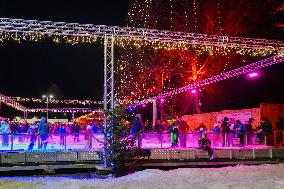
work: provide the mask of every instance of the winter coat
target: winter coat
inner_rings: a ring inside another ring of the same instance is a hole
[[[10,127],[10,126],[7,122],[3,122],[0,128],[0,133],[10,133],[11,132]]]
[[[131,129],[130,127],[130,133],[134,135],[138,134],[138,132],[140,132],[142,128],[142,124],[140,118],[136,116],[132,119]]]
[[[224,121],[223,121],[221,126],[222,128],[222,133],[229,133],[230,131],[230,124],[228,122]]]
[[[265,121],[265,122],[261,124],[261,127],[264,135],[265,134],[266,135],[272,133],[272,126],[270,122],[269,121]]]
[[[189,127],[188,123],[184,120],[179,120],[177,123],[177,124],[179,127],[180,134],[181,133],[187,133],[189,131]]]
[[[233,130],[234,130],[236,134],[241,135],[239,134],[244,134],[245,133],[245,129],[244,125],[240,124],[236,123],[238,124],[235,124]]]
[[[179,132],[179,131],[178,127],[173,125],[173,126],[170,127],[171,139],[171,143],[174,144],[178,142]]]
[[[216,134],[220,133],[221,130],[220,129],[218,126],[215,126],[213,129],[213,133]]]
[[[48,134],[49,132],[49,127],[48,123],[43,121],[42,119],[39,124],[38,131],[39,134]]]
[[[57,133],[62,134],[67,133],[65,128],[63,127],[59,127],[57,131]]]
[[[205,148],[209,146],[211,146],[211,140],[207,137],[203,138],[200,138],[198,141],[199,147],[201,148]]]

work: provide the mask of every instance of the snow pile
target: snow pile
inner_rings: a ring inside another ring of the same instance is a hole
[[[12,188],[31,189],[35,188],[40,189],[83,189],[94,188],[102,189],[106,188],[113,189],[126,189],[130,188],[137,189],[143,188],[158,189],[166,189],[170,188],[183,189],[190,188],[197,189],[201,188],[202,189],[221,189],[225,188],[236,189],[250,188],[251,189],[272,188],[279,189],[284,188],[284,164],[277,165],[244,166],[218,168],[185,168],[168,171],[154,170],[147,170],[139,172],[120,178],[78,180],[59,177],[28,177],[0,178],[0,189]]]

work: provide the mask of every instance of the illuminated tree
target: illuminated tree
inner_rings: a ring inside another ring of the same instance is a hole
[[[215,47],[209,46],[201,47],[191,46],[186,49],[180,49],[152,48],[135,43],[124,46],[125,52],[121,53],[116,72],[118,79],[116,92],[119,98],[126,100],[141,99],[159,94],[165,91],[190,84],[224,71],[245,64],[249,60],[254,58],[245,58],[238,56],[246,54],[252,55],[252,57],[260,55],[258,52],[251,52],[238,49],[233,52],[223,47]],[[226,0],[171,0],[167,1],[157,0],[150,0],[144,1],[134,0],[133,4],[129,12],[128,22],[129,26],[140,27],[187,32],[194,32],[219,35],[238,36],[245,36],[254,31],[254,26],[260,14],[269,3],[265,0],[256,1],[238,0],[234,1]],[[172,97],[167,106],[169,111],[176,111],[180,102],[184,107],[184,101],[187,94]],[[201,113],[200,100],[198,93],[194,97],[195,113]],[[221,92],[219,88],[214,94]]]

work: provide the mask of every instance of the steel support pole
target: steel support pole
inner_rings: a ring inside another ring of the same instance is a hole
[[[114,106],[114,35],[105,35],[104,38],[104,99],[104,107],[103,105],[104,111],[111,110]],[[104,129],[105,137],[104,142],[103,161],[105,169],[107,166],[107,158],[106,160],[107,152],[106,148],[107,146],[107,140],[106,140],[109,124],[106,113],[104,113]]]
[[[156,123],[157,117],[157,102],[155,98],[153,101],[152,99],[153,107],[153,116],[152,123],[154,129]]]

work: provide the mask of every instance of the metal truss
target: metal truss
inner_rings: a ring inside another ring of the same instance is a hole
[[[105,35],[104,38],[104,110],[112,109],[114,106],[114,38],[115,40],[114,35]],[[106,116],[104,120],[106,124]]]
[[[185,92],[192,89],[196,89],[205,86],[221,81],[241,75],[249,73],[263,68],[284,62],[284,53],[279,55],[274,56],[255,62],[248,65],[237,68],[217,75],[189,85],[173,90],[151,98],[140,101],[135,101],[134,104],[137,105],[144,104],[150,102],[154,100],[160,99],[178,94]]]
[[[263,39],[246,38],[238,37],[222,36],[205,34],[191,33],[178,32],[162,30],[139,28],[125,27],[111,26],[87,24],[56,22],[48,21],[28,20],[20,19],[0,18],[0,32],[27,34],[34,34],[34,33],[48,36],[53,35],[62,36],[99,37],[103,38],[107,35],[113,35],[119,39],[123,39],[144,40],[154,42],[165,42],[198,45],[208,45],[228,47],[237,47],[254,49],[263,48],[276,51],[283,52],[284,48],[284,42],[280,41]]]

